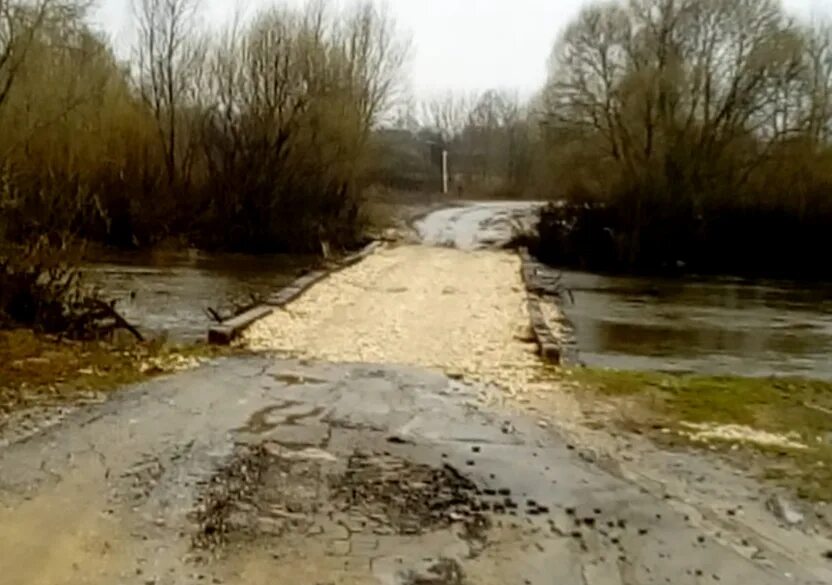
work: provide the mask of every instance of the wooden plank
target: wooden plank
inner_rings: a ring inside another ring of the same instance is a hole
[[[254,308],[238,316],[210,328],[208,333],[209,343],[221,345],[228,345],[247,328],[256,321],[269,315],[277,308],[285,306],[299,297],[307,290],[331,274],[356,263],[370,255],[381,246],[381,242],[372,242],[360,251],[344,259],[334,268],[327,270],[315,270],[302,276],[270,297],[264,304]]]
[[[261,305],[241,314],[214,327],[209,330],[209,343],[221,345],[228,345],[243,331],[255,322],[269,315],[274,311],[273,307]]]

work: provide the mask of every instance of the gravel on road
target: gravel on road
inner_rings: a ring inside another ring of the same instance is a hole
[[[358,362],[415,365],[439,370],[452,376],[497,386],[512,396],[520,396],[536,384],[542,369],[531,334],[526,304],[527,298],[520,274],[520,259],[509,251],[476,251],[418,246],[399,246],[383,250],[318,284],[297,301],[255,324],[244,336],[243,343],[253,349],[279,352],[301,357],[344,363]]]

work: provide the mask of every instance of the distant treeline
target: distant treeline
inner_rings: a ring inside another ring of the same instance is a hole
[[[322,244],[350,246],[360,237],[362,224],[361,191],[368,178],[373,132],[394,93],[407,51],[387,13],[368,2],[343,11],[329,10],[322,1],[304,9],[270,8],[220,31],[208,31],[200,26],[197,0],[139,0],[136,4],[137,40],[131,59],[119,62],[109,42],[90,29],[84,8],[89,2],[66,0],[0,0],[0,243],[21,244],[44,237],[62,241],[68,236],[122,246],[145,246],[173,237],[200,246],[249,251],[320,251]]]
[[[442,150],[447,152],[451,195],[473,198],[516,197],[529,195],[533,189],[531,168],[536,154],[533,149],[537,124],[529,114],[528,105],[521,102],[518,96],[510,91],[493,89],[469,94],[443,93],[417,100],[412,95],[399,100],[393,112],[394,117],[375,133],[378,152],[373,169],[373,182],[403,190],[435,192],[441,188]]]
[[[568,207],[554,207],[545,215],[540,253],[554,262],[593,268],[630,271],[694,270],[699,271],[832,277],[832,263],[825,257],[832,248],[832,28],[803,26],[788,16],[776,0],[633,0],[597,3],[584,9],[559,40],[552,55],[549,81],[538,102],[539,194],[572,202]]]

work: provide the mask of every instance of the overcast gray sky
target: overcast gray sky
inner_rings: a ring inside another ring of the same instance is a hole
[[[386,0],[401,28],[411,35],[413,46],[410,77],[414,89],[419,95],[448,90],[461,91],[481,90],[494,87],[518,90],[522,94],[529,94],[541,86],[545,78],[545,63],[557,34],[589,0]],[[101,4],[95,18],[103,28],[123,45],[127,43],[132,29],[130,7],[131,0],[99,0]],[[205,20],[214,25],[230,19],[240,6],[251,12],[261,5],[275,4],[275,0],[202,0]],[[806,18],[832,14],[832,0],[783,0],[788,9]],[[284,3],[300,5],[304,0],[283,0]]]

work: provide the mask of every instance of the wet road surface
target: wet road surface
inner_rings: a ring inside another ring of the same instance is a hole
[[[75,413],[53,430],[0,451],[2,506],[0,510],[0,570],[5,584],[73,584],[310,583],[439,584],[574,584],[827,583],[832,575],[819,560],[802,564],[770,550],[741,551],[721,544],[699,523],[672,505],[584,460],[578,451],[525,417],[479,406],[477,389],[419,369],[364,364],[332,366],[263,356],[219,361],[201,369],[127,390],[109,403]]]
[[[461,203],[457,206],[433,212],[418,222],[415,226],[423,242],[428,245],[437,245],[453,247],[464,250],[491,248],[498,248],[509,242],[517,229],[527,230],[537,221],[533,211],[540,207],[542,203],[530,202],[515,202],[481,202]]]

